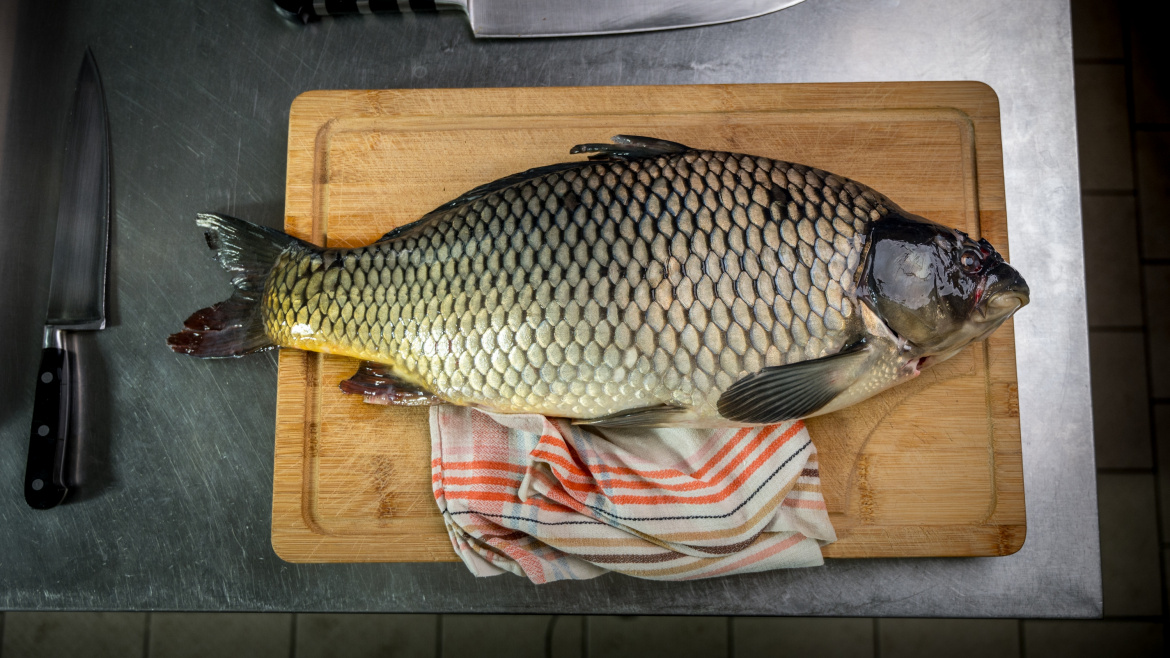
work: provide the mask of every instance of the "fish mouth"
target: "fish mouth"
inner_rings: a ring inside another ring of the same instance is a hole
[[[1018,310],[1030,302],[1030,290],[1023,277],[1008,264],[1002,262],[989,270],[977,288],[975,295],[975,305],[963,325],[938,344],[927,346],[919,346],[920,356],[908,362],[914,374],[952,357],[968,345],[987,338]]]
[[[1006,318],[1030,302],[1030,288],[1021,275],[1007,263],[1001,263],[991,270],[983,280],[975,295],[977,299],[975,312],[980,320],[991,321]]]

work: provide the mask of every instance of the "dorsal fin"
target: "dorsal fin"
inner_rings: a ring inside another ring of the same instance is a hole
[[[571,154],[589,153],[590,160],[605,160],[610,159],[627,160],[656,157],[681,153],[695,149],[679,143],[649,137],[628,135],[618,135],[611,138],[613,144],[595,143],[589,143],[577,145],[570,150]]]

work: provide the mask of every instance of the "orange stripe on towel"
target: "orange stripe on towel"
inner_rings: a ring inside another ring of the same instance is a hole
[[[713,467],[731,450],[735,448],[740,441],[752,432],[754,428],[744,428],[739,431],[713,456],[696,471],[689,473],[676,469],[641,470],[629,467],[612,466],[607,464],[594,464],[589,467],[590,472],[578,469],[574,475],[592,480],[595,473],[605,473],[621,475],[634,475],[648,479],[685,477],[690,478],[700,478]],[[552,443],[564,449],[566,453],[575,457],[575,451],[563,438],[549,435],[541,437],[541,442]],[[758,429],[760,433],[771,433],[777,426],[765,426]]]
[[[452,462],[446,462],[444,466],[444,471],[459,470],[471,470],[476,471],[495,470],[522,473],[526,472],[527,467],[506,462],[487,460],[473,460],[475,461]]]
[[[560,474],[564,476],[572,475],[582,479],[587,483],[595,482],[595,473],[616,473],[638,476],[647,479],[663,477],[682,477],[692,479],[699,479],[697,475],[691,475],[674,470],[666,471],[640,471],[635,469],[609,466],[601,464],[593,465],[588,472],[576,464],[578,460],[568,461],[564,456],[541,450],[534,450],[531,457],[542,458],[561,466],[569,472]],[[764,441],[766,436],[780,426],[772,425],[763,428],[740,454],[737,458],[728,464],[715,476],[708,480],[700,480],[705,486],[714,486],[718,484],[753,451]],[[803,426],[793,425],[779,440],[783,441],[800,430]],[[607,480],[607,486],[618,487],[631,482],[624,480]],[[562,441],[556,441],[572,457],[576,457],[575,451]],[[555,437],[544,437],[551,440]],[[667,488],[669,484],[662,487]]]
[[[615,504],[651,504],[655,505],[676,503],[687,504],[703,504],[723,501],[734,492],[758,470],[761,465],[767,462],[770,457],[799,432],[802,426],[794,425],[779,437],[743,471],[730,480],[720,491],[702,496],[679,496],[665,495],[645,496],[623,495],[610,495],[609,500]],[[738,466],[743,457],[738,457],[720,473],[718,479],[713,478],[708,484],[712,485],[717,484]],[[546,453],[542,455],[550,462],[567,469],[574,469],[575,467],[559,456]],[[595,486],[591,491],[602,494],[602,489]],[[615,488],[626,483],[617,482]],[[764,440],[760,436],[759,443]]]

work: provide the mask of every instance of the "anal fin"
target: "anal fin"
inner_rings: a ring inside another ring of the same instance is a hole
[[[574,420],[573,425],[587,425],[612,428],[641,426],[646,427],[651,427],[669,424],[675,421],[680,413],[686,412],[687,408],[679,405],[665,403],[656,405],[628,409],[592,419]]]
[[[389,365],[363,360],[354,376],[340,382],[339,387],[343,392],[350,394],[362,394],[366,403],[401,406],[426,406],[445,403],[443,399],[424,389],[404,381],[394,374]]]
[[[781,366],[767,367],[736,382],[723,393],[717,403],[717,409],[722,416],[732,421],[756,424],[768,424],[808,417],[824,407],[858,380],[870,355],[868,346],[860,344],[830,356]]]

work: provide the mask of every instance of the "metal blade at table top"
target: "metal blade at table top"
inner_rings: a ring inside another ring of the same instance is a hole
[[[585,2],[578,0],[468,0],[468,11],[474,32],[479,37],[531,37],[611,34],[693,27],[728,22],[760,16],[798,4],[803,0],[596,0]]]
[[[107,265],[110,211],[110,169],[108,124],[102,87],[96,63],[91,53],[87,50],[78,78],[66,140],[46,325],[66,330],[92,330],[105,328],[106,319]]]

